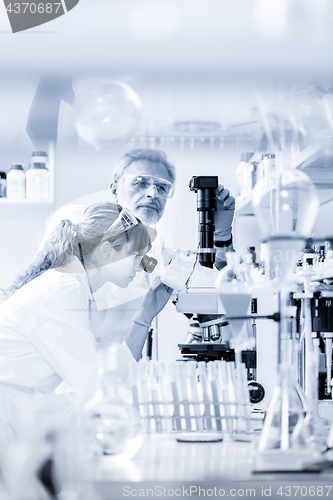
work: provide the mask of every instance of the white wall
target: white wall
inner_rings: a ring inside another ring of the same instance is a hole
[[[45,207],[0,204],[0,288],[8,286],[16,274],[30,263],[37,249],[44,231],[44,221],[54,209],[75,199],[109,187],[112,169],[117,160],[130,145],[110,149],[100,153],[88,146],[78,142],[73,125],[73,116],[71,108],[62,103],[59,121],[59,137],[56,157],[55,188],[55,202],[53,206]],[[232,194],[237,194],[236,171],[241,151],[213,150],[185,150],[175,149],[165,150],[177,169],[177,188],[173,199],[168,202],[164,217],[158,225],[158,230],[163,236],[168,246],[194,250],[197,245],[197,226],[196,195],[189,190],[188,183],[192,175],[218,175],[220,182],[230,189]],[[177,95],[177,86],[173,85],[173,92],[163,93],[163,87],[153,92],[154,99],[149,100],[151,85],[142,85],[141,91],[148,115],[155,121],[162,113],[162,108],[155,109],[154,102],[160,102],[164,95],[163,108],[169,110],[168,119],[174,118],[175,111],[170,114],[170,109],[176,110],[177,119],[185,118],[198,119],[202,116],[200,109],[206,109],[206,119],[213,120],[221,115],[221,108],[214,110],[214,106],[209,100],[209,92],[204,92],[204,97],[200,99],[200,92],[193,87],[191,91],[193,108],[188,98],[185,105],[181,98],[185,91],[183,87]],[[159,349],[160,359],[176,359],[179,354],[177,344],[185,341],[187,332],[187,321],[183,315],[177,313],[174,306],[170,303],[161,314],[159,320]],[[30,92],[26,94],[21,115],[15,114],[15,129],[19,147],[15,148],[15,140],[11,140],[7,148],[4,140],[1,169],[8,170],[11,161],[22,161],[30,156],[33,146],[24,134],[27,114],[33,94],[30,87]],[[255,246],[259,249],[260,233],[254,217],[237,217],[234,226],[234,248],[245,251],[247,246]],[[322,207],[315,230],[317,234],[333,235],[332,202]],[[2,130],[6,129],[6,123],[2,121]]]

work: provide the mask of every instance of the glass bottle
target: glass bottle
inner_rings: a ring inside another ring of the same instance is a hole
[[[45,163],[37,162],[32,162],[26,172],[26,198],[30,200],[42,201],[43,200],[48,200],[49,196],[49,172],[46,167]]]
[[[20,200],[25,198],[25,172],[21,164],[13,164],[10,169],[7,175],[7,198],[14,200]]]
[[[6,173],[4,172],[0,172],[0,198],[2,198],[6,197],[6,190],[7,182]]]

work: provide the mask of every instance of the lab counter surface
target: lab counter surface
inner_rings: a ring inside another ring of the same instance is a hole
[[[125,463],[110,457],[105,457],[99,465],[94,474],[93,487],[96,498],[104,500],[114,498],[153,497],[153,498],[177,496],[181,498],[222,497],[268,497],[279,499],[289,496],[295,498],[316,498],[320,497],[333,498],[333,468],[320,472],[266,473],[253,473],[252,469],[257,449],[257,435],[252,443],[231,441],[213,442],[177,442],[177,435],[146,435],[142,446],[137,455]]]

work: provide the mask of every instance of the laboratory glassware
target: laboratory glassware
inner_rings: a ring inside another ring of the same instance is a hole
[[[13,164],[10,169],[7,175],[7,199],[19,200],[25,198],[25,173],[22,165],[18,164]]]
[[[229,343],[235,354],[235,376],[236,402],[240,418],[237,421],[237,425],[236,434],[252,432],[248,406],[249,402],[249,394],[247,388],[244,392],[244,386],[246,387],[246,382],[245,367],[242,362],[242,350],[252,348],[254,339],[248,337],[247,333],[245,316],[247,315],[250,306],[252,295],[252,286],[251,279],[246,264],[241,264],[240,256],[235,252],[229,252],[226,254],[227,262],[227,266],[220,271],[215,284],[219,299],[225,312],[232,334]]]
[[[101,385],[94,398],[85,404],[79,423],[79,431],[85,444],[88,457],[99,459],[106,455],[126,459],[132,458],[142,445],[142,437],[139,414],[136,409],[126,398],[126,391],[119,375],[117,359],[117,350],[115,346],[99,348]]]
[[[34,200],[39,201],[44,200],[48,200],[49,196],[49,172],[46,167],[45,163],[39,162],[31,162],[29,168],[26,172],[26,198],[30,200]]]
[[[290,305],[290,291],[293,281],[293,269],[300,251],[303,247],[312,230],[319,207],[319,199],[312,181],[303,173],[290,167],[289,157],[282,151],[276,155],[276,169],[275,174],[261,180],[255,187],[253,194],[253,205],[265,242],[270,246],[270,277],[278,293],[281,319],[279,325],[279,370],[278,383],[274,390],[268,409],[259,444],[257,469],[290,470],[302,468],[308,446],[309,436],[305,436],[303,431],[306,413],[312,408],[296,381],[296,373],[294,361],[295,331],[294,309]]]

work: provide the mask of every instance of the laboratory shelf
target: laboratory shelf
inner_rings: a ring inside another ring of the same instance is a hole
[[[0,197],[0,205],[15,206],[19,207],[23,205],[24,207],[31,206],[38,208],[51,208],[54,203],[55,193],[54,194],[55,174],[55,146],[51,141],[47,150],[48,156],[49,185],[48,199],[36,199],[36,200],[24,198],[18,199],[4,197]]]
[[[5,198],[0,198],[0,204],[4,204],[21,205],[21,204],[28,205],[49,205],[54,203],[54,199],[48,200],[39,200],[19,199],[17,200]]]

